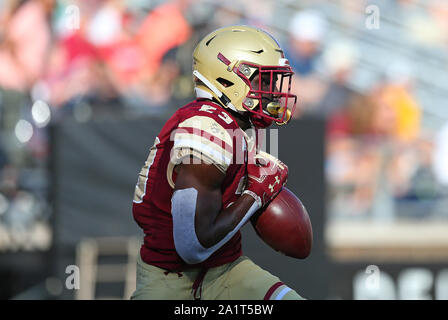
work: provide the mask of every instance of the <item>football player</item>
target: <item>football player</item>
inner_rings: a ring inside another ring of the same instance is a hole
[[[286,285],[277,277],[262,269],[242,254],[240,228],[261,208],[267,205],[280,191],[288,176],[287,166],[273,156],[259,150],[257,130],[268,127],[273,123],[284,124],[290,120],[297,98],[290,93],[293,72],[279,45],[271,35],[259,29],[247,26],[233,26],[216,30],[200,41],[193,53],[193,77],[197,99],[178,110],[167,122],[156,138],[138,178],[133,203],[133,217],[145,234],[137,265],[137,287],[131,299],[301,299],[300,295]]]

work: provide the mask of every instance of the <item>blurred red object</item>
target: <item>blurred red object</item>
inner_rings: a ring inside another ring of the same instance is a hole
[[[145,53],[149,70],[153,72],[157,71],[164,55],[170,50],[182,44],[188,40],[192,34],[192,30],[189,24],[182,14],[182,6],[174,2],[161,5],[150,12],[137,33],[137,40]]]

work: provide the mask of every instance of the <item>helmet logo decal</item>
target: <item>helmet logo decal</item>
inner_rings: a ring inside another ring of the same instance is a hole
[[[279,61],[279,65],[281,66],[285,66],[289,65],[289,63],[288,59],[282,58],[280,58]]]

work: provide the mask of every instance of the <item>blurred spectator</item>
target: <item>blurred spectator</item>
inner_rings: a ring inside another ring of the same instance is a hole
[[[151,11],[139,29],[136,36],[139,43],[143,50],[147,60],[147,69],[148,73],[155,73],[160,65],[165,54],[170,50],[186,42],[191,35],[192,30],[189,24],[183,14],[190,5],[191,0],[173,0],[157,7]]]
[[[319,55],[322,43],[323,42],[326,30],[326,22],[319,12],[312,10],[303,10],[295,14],[291,20],[289,25],[290,39],[290,44],[287,50],[287,57],[294,71],[299,75],[303,77],[312,74],[315,70],[316,61]]]
[[[326,32],[326,20],[319,12],[312,10],[304,10],[296,13],[291,20],[289,26],[289,32],[290,36],[289,43],[285,50],[285,54],[289,61],[295,73],[294,80],[294,88],[295,92],[300,98],[300,109],[307,110],[316,103],[317,103],[322,96],[324,90],[323,81],[317,77],[316,70],[316,64],[320,55],[321,48]],[[296,116],[301,113],[295,113]]]
[[[413,6],[413,11],[403,16],[404,22],[409,28],[408,37],[409,35],[410,40],[423,47],[435,47],[447,40],[446,22],[447,12],[446,1],[431,0],[424,4],[423,9],[417,10]]]
[[[174,57],[167,58],[168,53],[186,42],[191,36],[192,28],[184,16],[184,12],[189,8],[191,0],[175,0],[157,6],[149,13],[135,32],[134,36],[130,31],[126,40],[117,43],[106,60],[110,68],[114,83],[127,104],[134,107],[145,107],[164,106],[171,100],[173,83],[178,76],[180,69]]]
[[[95,47],[88,39],[86,34],[89,26],[89,17],[94,17],[97,9],[98,11],[98,5],[94,6],[95,2],[89,3],[80,2],[75,4],[80,6],[79,7],[81,17],[79,27],[67,28],[62,26],[58,37],[53,44],[52,49],[48,58],[48,65],[42,82],[42,86],[47,87],[49,92],[48,101],[52,107],[60,107],[65,105],[74,97],[85,95],[90,91],[94,90],[95,86],[98,82],[93,78],[93,70],[98,59],[98,53]],[[67,18],[63,15],[59,15],[57,19],[63,20]],[[94,7],[93,12],[87,10]],[[102,78],[100,83],[105,81]]]
[[[421,108],[413,94],[414,83],[413,78],[413,71],[409,63],[402,59],[392,60],[389,66],[386,70],[386,75],[385,82],[377,88],[373,90],[373,94],[377,95],[379,101],[392,107],[397,116],[397,124],[395,131],[397,138],[404,142],[415,140],[418,136],[420,128]]]
[[[362,95],[356,95],[348,101],[347,107],[338,111],[331,116],[328,126],[330,134],[340,133],[347,134],[353,134],[372,135],[399,140],[404,143],[414,141],[418,136],[420,128],[421,109],[412,95],[412,79],[409,72],[403,63],[403,67],[394,67],[388,70],[385,80],[372,89],[371,93],[366,96]],[[333,108],[337,109],[338,100],[334,98],[334,102]],[[332,101],[327,102],[331,105]]]
[[[175,0],[163,4],[153,9],[144,20],[137,32],[135,39],[135,43],[138,47],[139,53],[142,58],[142,65],[135,69],[137,71],[136,76],[128,85],[120,88],[122,94],[128,104],[135,107],[158,107],[167,105],[172,97],[172,91],[175,80],[180,74],[180,68],[176,60],[172,55],[176,48],[187,42],[191,35],[192,29],[189,23],[184,16],[184,12],[189,8],[191,1],[187,0]]]
[[[356,67],[358,56],[358,51],[354,43],[352,43],[346,40],[335,40],[326,47],[323,53],[323,70],[329,83],[322,97],[310,111],[312,115],[322,118],[327,119],[340,109],[347,107],[348,102],[355,92],[349,85],[349,82]]]
[[[431,0],[428,4],[428,11],[437,27],[438,31],[440,34],[440,42],[446,44],[448,43],[448,3],[444,0]]]
[[[335,113],[328,119],[327,132],[329,138],[342,137],[347,137],[351,136],[356,137],[360,137],[372,135],[376,132],[384,132],[383,128],[377,126],[381,125],[381,121],[386,117],[389,121],[385,124],[389,127],[393,127],[394,118],[394,114],[382,111],[382,109],[376,105],[375,101],[371,96],[360,94],[356,94],[349,100],[346,108],[342,109]]]
[[[1,23],[0,54],[0,86],[4,88],[18,90],[18,91],[29,90],[36,81],[41,77],[46,61],[50,44],[51,35],[50,32],[49,17],[55,1],[49,0],[26,0],[24,1],[10,1],[2,12]]]
[[[108,0],[87,6],[83,3],[80,10],[90,10],[81,22],[79,29],[63,34],[60,42],[55,44],[51,57],[46,81],[51,93],[51,104],[57,106],[64,105],[75,97],[87,97],[105,100],[121,97],[126,105],[141,107],[163,106],[171,99],[173,82],[179,75],[179,67],[174,59],[164,59],[167,53],[183,44],[190,38],[192,30],[183,13],[191,6],[189,0],[176,0],[160,4],[151,10],[147,15],[142,17],[129,10],[122,1]]]
[[[140,80],[122,94],[125,102],[132,107],[139,109],[147,107],[167,107],[174,97],[173,93],[175,82],[179,75],[180,71],[180,67],[172,55],[175,51],[172,51],[164,57],[155,73],[141,73],[139,79]],[[146,110],[149,112],[165,112],[162,110]]]
[[[420,124],[420,109],[413,97],[402,87],[391,85],[384,88],[381,93],[381,99],[383,103],[389,105],[397,115],[397,124],[395,131],[396,136],[403,141],[409,141],[416,138],[419,132]]]
[[[98,47],[106,46],[118,41],[122,33],[123,5],[120,1],[110,0],[108,1],[103,1],[102,5],[97,9],[90,20],[86,31],[87,39],[93,46]]]

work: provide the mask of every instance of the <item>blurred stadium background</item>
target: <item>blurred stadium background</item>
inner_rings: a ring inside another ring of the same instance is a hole
[[[217,27],[235,24],[247,24],[261,27],[271,32],[285,49],[296,74],[294,89],[299,98],[301,112],[291,124],[279,131],[279,157],[290,166],[289,187],[302,199],[310,214],[315,235],[313,253],[304,261],[293,260],[271,251],[247,225],[243,230],[244,252],[262,266],[273,272],[304,296],[313,299],[448,299],[448,2],[443,0],[320,0],[316,1],[272,0],[176,0],[172,1],[62,0],[2,0],[0,9],[0,299],[128,299],[135,286],[135,260],[143,236],[132,219],[131,206],[135,180],[155,136],[167,118],[179,107],[192,98],[191,53],[198,40]],[[74,265],[80,270],[79,289],[76,284]]]

